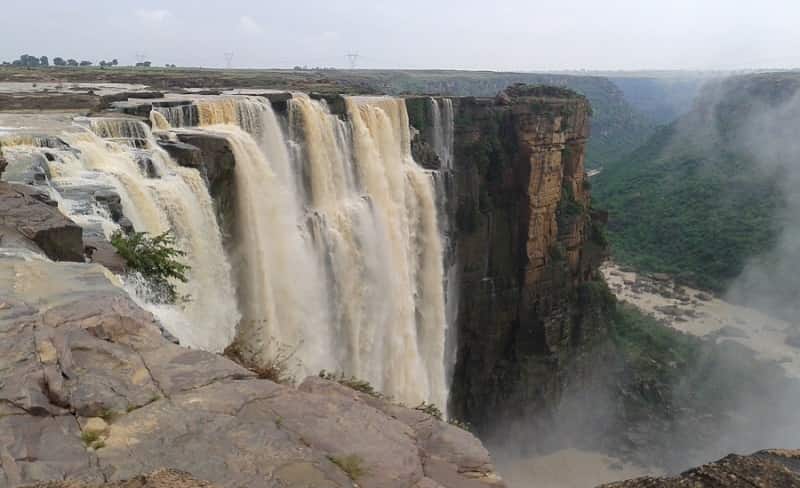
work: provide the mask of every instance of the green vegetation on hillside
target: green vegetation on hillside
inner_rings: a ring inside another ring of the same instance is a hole
[[[686,282],[718,291],[724,290],[742,271],[748,260],[772,248],[778,236],[780,225],[779,214],[783,206],[780,165],[765,165],[759,158],[758,139],[745,137],[748,125],[768,107],[777,106],[799,91],[800,79],[795,75],[756,75],[730,79],[705,90],[694,110],[676,122],[659,130],[639,149],[607,166],[593,181],[595,205],[610,211],[609,235],[615,259],[643,270],[671,273]],[[764,145],[785,143],[785,141],[764,141]]]

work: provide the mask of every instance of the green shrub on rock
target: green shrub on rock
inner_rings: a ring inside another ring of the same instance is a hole
[[[111,236],[111,243],[125,260],[129,270],[140,274],[156,292],[156,296],[164,302],[174,303],[177,298],[175,280],[187,282],[186,272],[191,268],[179,260],[187,253],[177,248],[174,236],[168,231],[153,238],[144,232],[134,232],[128,235],[118,230]]]

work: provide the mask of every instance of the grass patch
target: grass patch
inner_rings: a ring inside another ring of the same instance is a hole
[[[120,416],[119,412],[109,409],[103,409],[97,416],[103,419],[106,423],[110,424]]]
[[[363,461],[358,455],[352,454],[342,457],[332,456],[328,456],[329,460],[347,474],[350,479],[354,481],[357,480],[366,474],[366,470],[363,465]]]
[[[262,363],[257,363],[246,354],[243,351],[240,344],[236,342],[227,347],[222,354],[256,374],[259,379],[265,379],[279,384],[292,385],[296,384],[296,379],[292,372],[296,353],[298,348],[280,344],[272,339],[274,353],[271,357],[267,359]]]
[[[439,420],[443,420],[443,414],[441,410],[434,404],[428,403],[423,401],[421,404],[415,407],[415,410],[423,412]]]
[[[96,450],[106,447],[106,444],[102,437],[101,433],[93,431],[83,431],[81,434],[81,439],[84,444],[87,448],[92,448]]]
[[[383,395],[379,392],[367,381],[358,379],[354,377],[347,377],[342,373],[337,374],[323,370],[321,370],[318,376],[323,379],[336,382],[344,386],[346,386],[354,390],[371,396],[377,398],[383,398]]]

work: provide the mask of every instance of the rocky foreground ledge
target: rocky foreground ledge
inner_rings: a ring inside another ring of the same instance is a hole
[[[648,477],[604,485],[599,488],[793,488],[800,487],[800,451],[776,450],[764,450],[749,456],[730,455],[716,462],[689,470],[676,477],[664,478]]]
[[[471,434],[418,410],[402,407],[321,378],[309,378],[296,388],[257,378],[255,374],[223,356],[179,347],[164,338],[154,317],[135,303],[106,268],[97,264],[50,261],[72,240],[58,237],[75,224],[55,216],[53,204],[26,192],[22,187],[2,184],[6,209],[1,222],[5,237],[0,243],[0,488],[23,486],[58,480],[41,486],[179,487],[184,486],[437,488],[503,486],[483,445]],[[80,253],[80,234],[68,248]]]
[[[416,410],[400,406],[313,376],[296,388],[256,378],[253,373],[220,355],[178,347],[163,338],[153,316],[136,305],[100,265],[54,262],[32,255],[15,256],[7,254],[0,256],[0,487],[17,487],[47,480],[75,480],[95,484],[128,479],[165,468],[177,469],[220,486],[275,487],[464,487],[503,486],[480,442],[468,432]]]

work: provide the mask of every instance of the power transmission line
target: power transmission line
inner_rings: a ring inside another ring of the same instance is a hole
[[[231,69],[232,67],[232,61],[234,56],[234,52],[227,52],[223,54],[226,62],[226,69]]]
[[[350,67],[350,69],[356,69],[358,59],[359,59],[360,55],[357,53],[349,53],[345,55],[348,59]]]
[[[146,59],[146,57],[147,57],[145,53],[136,53],[135,56],[137,63],[139,64],[143,63]]]

